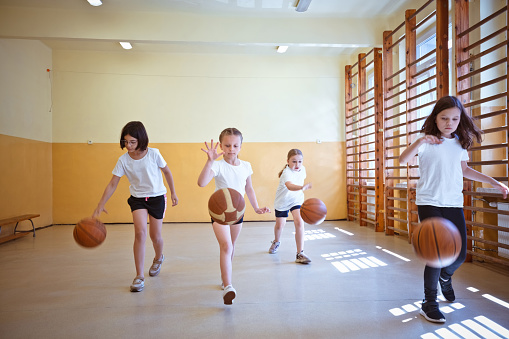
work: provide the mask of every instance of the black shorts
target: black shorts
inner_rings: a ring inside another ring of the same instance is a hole
[[[139,209],[146,209],[148,212],[148,214],[156,219],[163,219],[165,214],[166,206],[166,195],[162,195],[154,197],[138,198],[131,196],[129,197],[128,202],[131,208],[132,212]]]
[[[301,205],[295,205],[289,210],[283,211],[275,210],[275,216],[278,217],[282,217],[287,218],[289,215],[289,211],[292,211],[296,209],[300,209],[301,207]]]
[[[238,220],[240,221],[237,221],[234,225],[240,224],[243,223],[243,217]],[[214,221],[211,217],[211,221],[213,224]]]

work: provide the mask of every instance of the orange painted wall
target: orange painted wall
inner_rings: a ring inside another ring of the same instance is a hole
[[[306,197],[317,197],[324,201],[328,209],[327,219],[346,219],[345,158],[345,142],[301,143],[253,143],[245,142],[239,157],[251,163],[254,171],[252,178],[258,201],[260,206],[267,206],[273,209],[273,203],[278,181],[278,174],[285,164],[287,151],[292,148],[298,148],[302,150],[309,181],[313,182],[313,189],[306,191]],[[53,143],[53,173],[54,181],[53,190],[54,196],[53,215],[55,224],[67,223],[71,224],[92,213],[112,175],[111,172],[118,158],[123,152],[117,144],[109,143],[91,145],[70,143]],[[210,220],[207,210],[207,202],[214,189],[213,181],[205,188],[198,187],[197,179],[207,157],[200,149],[204,147],[203,143],[154,143],[149,145],[160,150],[172,172],[178,196],[180,201],[178,207],[169,206],[164,221],[169,222],[205,222]],[[105,206],[109,214],[101,216],[103,221],[109,223],[132,222],[131,213],[126,201],[129,196],[128,181],[123,176],[115,193]],[[246,220],[275,220],[274,214],[257,215],[247,201]]]
[[[51,225],[53,223],[52,216],[52,147],[51,143],[32,140],[0,134],[0,142],[4,153],[0,162],[0,185],[1,189],[0,200],[0,218],[6,218],[18,215],[36,213],[42,215],[32,220],[36,227]],[[0,232],[0,237],[12,232],[12,227],[4,227]],[[30,222],[23,222],[22,229],[29,229],[31,226]]]

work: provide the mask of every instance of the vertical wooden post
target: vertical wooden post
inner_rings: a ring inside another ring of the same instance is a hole
[[[367,222],[365,220],[367,217],[367,195],[366,180],[362,178],[367,176],[367,162],[364,162],[362,158],[362,149],[361,145],[367,142],[366,138],[362,136],[361,130],[358,131],[359,149],[359,200],[359,205],[360,213],[359,218],[360,226],[367,226]],[[365,57],[365,53],[358,54],[358,108],[359,112],[363,111],[367,106],[365,102],[367,97],[366,93],[366,71],[365,67],[366,63]],[[368,112],[359,113],[358,120],[360,121]],[[367,124],[367,120],[359,123],[359,127]]]
[[[392,99],[386,101],[385,99],[393,95],[393,78],[386,80],[389,76],[393,74],[393,58],[391,46],[392,46],[392,36],[389,35],[393,32],[391,31],[384,31],[383,36],[383,71],[382,80],[384,85],[383,92],[384,92],[383,101],[384,108],[383,113],[383,118],[385,120],[387,112],[385,108],[392,105]],[[386,235],[393,235],[394,220],[387,218],[394,217],[394,210],[388,208],[390,207],[394,207],[394,200],[389,199],[390,197],[394,197],[394,190],[386,188],[389,187],[394,187],[394,179],[387,179],[385,182],[384,194],[385,206],[386,209],[384,218],[385,222],[385,231]],[[384,166],[388,167],[390,163],[392,165],[394,164],[394,160],[387,160],[387,157],[392,155],[392,150],[386,150],[386,147],[389,147],[393,145],[393,139],[385,140],[382,150],[384,158]],[[394,170],[385,169],[385,177],[392,177],[394,173]],[[393,125],[392,118],[391,120],[384,121],[384,129],[389,126]]]
[[[355,180],[347,177],[353,176],[354,171],[347,171],[355,169],[354,165],[348,161],[348,152],[354,152],[354,148],[349,148],[355,144],[355,140],[347,140],[345,144],[346,148],[347,159],[346,163],[347,187],[347,220],[354,221],[352,216],[355,212],[353,209],[355,204],[352,201],[352,194],[354,190],[353,185],[354,181]],[[353,119],[350,113],[350,109],[352,108],[352,89],[351,70],[352,66],[348,64],[345,68],[345,118],[347,127],[346,128],[347,130],[349,124],[353,124]],[[349,139],[349,135],[347,131],[346,135],[346,139]]]
[[[448,63],[449,59],[448,44],[448,16],[449,12],[448,7],[448,0],[436,0],[436,69],[437,99],[449,95],[449,74]]]
[[[375,231],[378,232],[384,231],[384,217],[385,213],[384,204],[384,118],[383,103],[384,99],[382,66],[383,68],[382,52],[382,48],[374,48],[374,88],[375,122],[375,206]]]
[[[408,89],[416,82],[413,77],[416,72],[416,64],[411,65],[416,59],[416,34],[415,30],[416,22],[416,16],[411,17],[417,10],[412,9],[405,11],[405,30],[406,64],[406,119],[406,136],[407,146],[410,145],[410,131],[415,129],[415,123],[410,124],[407,122],[413,120],[417,117],[417,113],[411,110],[416,107],[416,100],[412,98],[417,94],[417,88]],[[415,163],[415,160],[407,162],[407,220],[408,240],[410,243],[413,230],[412,222],[418,222],[418,217],[412,212],[417,210],[415,203],[411,201],[415,199],[415,184],[411,184],[411,178],[415,172],[409,167]]]
[[[458,78],[469,73],[470,69],[469,63],[462,65],[458,65],[463,61],[469,58],[469,52],[464,50],[469,44],[469,34],[459,37],[461,33],[469,28],[469,5],[468,0],[455,0],[455,37],[454,41],[455,45],[456,84],[456,91],[457,93],[470,87],[470,77],[459,82]],[[463,104],[470,102],[470,92],[468,92],[457,96]],[[464,198],[464,206],[472,206],[472,197],[465,195]],[[471,191],[473,186],[471,181],[464,181],[464,189]],[[466,220],[472,221],[472,211],[468,210],[464,210]],[[473,236],[472,225],[467,225],[467,235]],[[472,242],[467,240],[467,250],[472,252]],[[466,262],[472,262],[472,255],[467,253]],[[469,107],[466,112],[472,113]]]

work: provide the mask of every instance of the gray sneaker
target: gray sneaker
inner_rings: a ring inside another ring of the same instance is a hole
[[[159,273],[161,269],[162,263],[164,262],[165,258],[164,253],[161,258],[162,259],[154,259],[151,267],[149,270],[149,275],[152,276],[157,276]]]
[[[277,252],[280,245],[280,242],[276,242],[275,239],[273,242],[272,240],[271,247],[269,249],[269,253],[272,254],[276,253]]]
[[[130,291],[133,292],[138,292],[143,290],[144,288],[144,277],[138,276],[136,276],[132,283],[130,287]]]
[[[308,264],[312,261],[311,260],[304,252],[304,251],[299,252],[301,253],[297,253],[295,262],[298,263],[304,264]]]

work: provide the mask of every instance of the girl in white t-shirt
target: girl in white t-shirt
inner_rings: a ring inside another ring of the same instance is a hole
[[[215,177],[216,191],[223,188],[231,188],[237,190],[243,197],[246,193],[249,200],[256,213],[261,214],[270,212],[269,208],[265,207],[259,208],[255,192],[252,185],[251,176],[253,172],[250,163],[239,159],[238,155],[241,149],[243,139],[240,131],[235,128],[227,128],[221,132],[218,143],[214,146],[212,139],[210,146],[205,142],[206,149],[201,150],[207,154],[207,160],[203,169],[198,178],[198,184],[201,188],[205,186]],[[220,264],[223,292],[223,296],[224,304],[231,305],[236,295],[236,291],[232,285],[232,262],[234,254],[235,244],[242,228],[243,218],[236,224],[232,225],[222,225],[212,221],[212,226],[220,248]],[[222,153],[218,154],[216,151],[219,143]],[[222,154],[223,160],[216,161]]]
[[[275,238],[272,243],[269,249],[269,253],[273,254],[278,251],[280,244],[280,238],[290,211],[293,217],[295,228],[295,238],[297,250],[296,263],[309,264],[311,261],[304,252],[304,222],[300,214],[300,208],[304,200],[304,191],[312,187],[311,183],[304,184],[306,176],[306,171],[303,165],[303,153],[298,149],[292,149],[288,152],[287,159],[287,164],[279,174],[280,179],[276,194],[274,206],[276,218],[276,223],[274,229]]]
[[[96,218],[103,212],[107,212],[104,206],[115,191],[122,176],[126,175],[129,181],[131,195],[128,201],[132,212],[135,234],[133,250],[136,270],[136,276],[130,287],[131,292],[143,291],[144,285],[144,271],[145,245],[147,233],[147,217],[151,223],[149,233],[156,254],[149,272],[149,276],[155,276],[159,274],[163,262],[165,258],[163,254],[163,239],[161,235],[162,225],[166,207],[166,192],[161,173],[165,176],[171,195],[172,206],[176,206],[179,202],[175,191],[172,173],[160,153],[158,149],[148,147],[148,136],[143,124],[138,121],[132,121],[125,125],[121,132],[120,145],[121,149],[127,148],[127,152],[119,158],[113,171],[113,175],[104,192],[92,216]]]
[[[467,150],[473,143],[474,138],[481,143],[481,132],[467,114],[462,104],[456,97],[447,96],[438,100],[432,112],[427,118],[421,130],[423,134],[416,140],[400,155],[399,160],[401,164],[406,163],[418,154],[420,178],[416,188],[416,202],[420,221],[432,217],[440,217],[450,220],[458,229],[462,238],[462,248],[458,259],[448,267],[438,268],[426,266],[424,272],[424,298],[420,312],[428,321],[440,323],[445,322],[445,318],[439,309],[437,301],[437,287],[440,282],[443,297],[451,302],[455,300],[454,291],[452,287],[452,275],[466,259],[466,245],[467,241],[466,226],[463,211],[463,178],[488,183],[500,191],[505,199],[509,191],[508,187],[492,178],[471,168],[466,164],[469,159]]]

